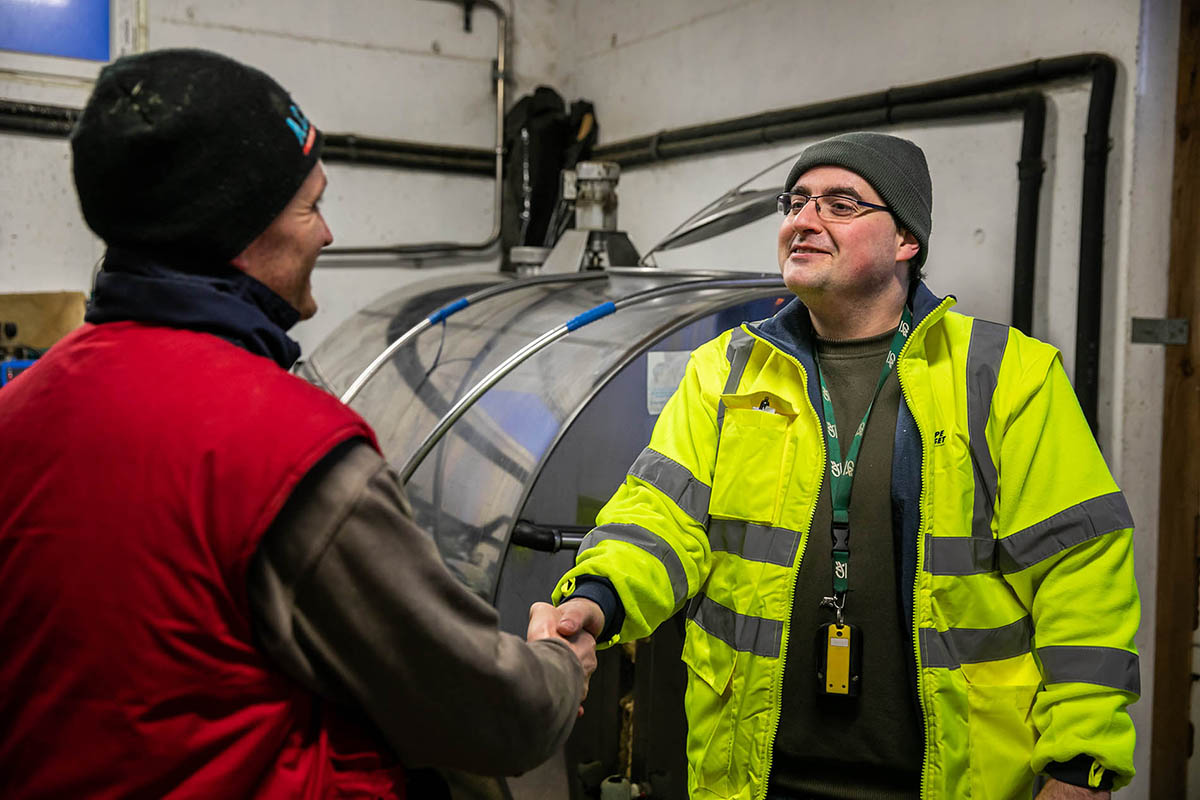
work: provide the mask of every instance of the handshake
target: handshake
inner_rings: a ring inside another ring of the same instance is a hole
[[[577,657],[584,672],[583,694],[580,699],[579,716],[583,714],[582,702],[586,697],[590,678],[597,666],[596,639],[604,628],[604,613],[598,604],[586,598],[573,598],[556,607],[546,602],[535,603],[531,606],[526,640],[531,642],[543,639],[557,639],[566,643]]]

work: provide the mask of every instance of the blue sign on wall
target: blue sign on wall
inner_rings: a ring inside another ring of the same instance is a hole
[[[14,51],[92,60],[106,62],[110,59],[110,0],[0,0],[0,49]]]

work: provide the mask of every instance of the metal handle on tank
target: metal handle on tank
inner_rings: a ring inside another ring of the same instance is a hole
[[[498,365],[458,400],[443,416],[405,464],[400,474],[401,484],[407,484],[419,465],[454,423],[487,391],[510,372],[534,354],[570,332],[624,308],[662,297],[698,289],[744,288],[783,286],[779,277],[766,278],[728,278],[693,280],[641,291],[617,300],[601,304],[544,333],[522,347]]]
[[[603,273],[579,273],[571,274],[536,276],[509,282],[500,283],[472,293],[444,306],[413,326],[385,348],[355,379],[340,398],[342,403],[349,404],[366,384],[398,349],[424,331],[444,320],[470,305],[519,288],[546,283],[594,280],[608,277]]]

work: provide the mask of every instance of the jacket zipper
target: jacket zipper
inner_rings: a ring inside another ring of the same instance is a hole
[[[925,445],[926,437],[917,414],[912,413],[921,440],[922,462],[922,478],[918,504],[919,522],[917,533],[917,558],[915,568],[913,596],[913,644],[916,670],[917,692],[921,715],[924,750],[920,782],[920,798],[928,798],[928,776],[931,747],[929,733],[928,708],[923,687],[919,637],[919,584],[925,556],[924,539],[922,532],[925,520],[926,481],[925,476],[929,474],[928,451]],[[909,400],[910,395],[905,386],[904,378],[903,357],[918,331],[914,330],[906,342],[897,360],[897,375],[902,394],[911,411],[913,407]],[[947,300],[943,300],[941,304],[923,318],[917,326],[919,330],[947,305]]]
[[[825,442],[822,437],[818,437],[820,441],[821,455],[815,496],[807,527],[803,534],[789,580],[787,596],[788,600],[784,617],[784,632],[781,638],[779,659],[774,689],[773,720],[767,743],[764,770],[764,779],[760,790],[757,794],[757,800],[765,800],[768,791],[770,774],[773,764],[773,749],[780,722],[782,707],[781,699],[785,660],[790,639],[790,617],[794,605],[795,587],[798,580],[799,566],[804,556],[816,509],[816,499],[819,495],[824,479],[824,468],[827,457]],[[819,432],[823,428],[819,412],[813,407],[808,394],[808,374],[797,359],[768,342],[763,342],[774,350],[793,362],[801,374],[803,393],[807,406],[813,413],[818,423],[817,428]]]

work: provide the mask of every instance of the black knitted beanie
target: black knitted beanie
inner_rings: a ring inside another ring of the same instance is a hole
[[[915,237],[920,245],[920,251],[912,261],[918,268],[925,263],[932,224],[932,182],[923,151],[911,141],[890,135],[871,132],[854,132],[833,137],[813,144],[804,150],[790,172],[783,191],[791,191],[799,178],[810,169],[819,166],[837,166],[850,170],[865,179],[879,194],[901,226]]]
[[[192,264],[225,265],[272,223],[298,190],[320,157],[322,137],[282,87],[265,73],[216,53],[192,49],[169,49],[123,57],[102,69],[89,99],[71,135],[75,184],[84,217],[90,228],[108,244],[177,258]]]

